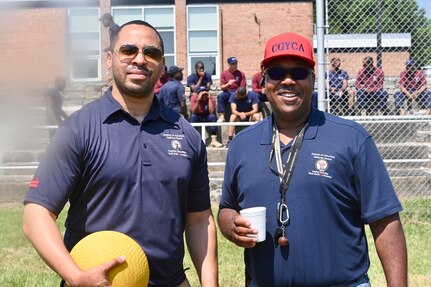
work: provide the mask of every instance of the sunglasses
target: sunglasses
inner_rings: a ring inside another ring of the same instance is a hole
[[[135,58],[138,54],[140,51],[138,47],[134,45],[126,44],[127,45],[122,45],[118,50],[117,52],[119,56],[121,62],[129,62]],[[143,48],[142,52],[146,60],[152,60],[158,62],[162,60],[163,56],[163,52],[159,49],[153,46],[148,46]]]
[[[280,80],[284,80],[287,76],[288,74],[294,80],[303,80],[307,78],[309,74],[313,74],[313,70],[309,68],[303,67],[290,68],[276,67],[271,67],[266,69],[265,73],[267,74],[270,79],[279,81]]]

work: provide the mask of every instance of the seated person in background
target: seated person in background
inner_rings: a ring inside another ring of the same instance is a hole
[[[326,77],[326,86],[328,89],[328,94],[330,103],[330,110],[332,114],[339,115],[348,115],[352,114],[353,104],[352,97],[353,96],[349,94],[348,85],[349,76],[347,72],[341,69],[340,68],[341,60],[337,57],[331,58],[332,69],[327,72]]]
[[[264,81],[262,81],[262,78],[264,70],[263,66],[261,61],[260,66],[260,71],[253,75],[252,80],[252,91],[256,93],[258,95],[259,101],[259,112],[262,112],[264,118],[270,115],[270,111],[269,108],[263,103],[268,101],[267,97],[265,93]]]
[[[220,115],[218,121],[218,122],[222,122],[225,120],[225,116],[226,108],[228,108],[229,101],[231,96],[235,94],[236,90],[240,87],[246,87],[246,78],[244,73],[237,68],[238,62],[236,57],[231,57],[227,59],[229,69],[222,72],[220,79],[220,88],[224,91],[218,95],[217,100],[217,111]]]
[[[155,86],[154,91],[154,95],[157,96],[160,92],[161,89],[163,85],[169,81],[170,79],[167,69],[166,65],[163,74],[161,75],[160,76]]]
[[[418,104],[419,109],[424,110],[428,109],[427,113],[431,115],[431,92],[427,90],[427,84],[426,75],[424,71],[418,69],[416,62],[411,59],[406,62],[406,70],[400,73],[400,81],[399,79],[400,90],[394,94],[396,113],[399,115],[403,115],[407,113],[404,109],[404,101],[407,100],[407,111],[411,111],[413,100],[415,100]]]
[[[196,91],[196,92],[192,94],[190,100],[190,104],[191,114],[189,120],[190,124],[191,123],[212,122],[216,122],[217,120],[215,113],[216,100],[210,93],[208,88],[204,86],[199,86]],[[221,147],[224,145],[217,141],[217,126],[208,126],[207,130],[211,136],[211,141],[210,146],[215,147]]]
[[[196,93],[197,89],[202,86],[207,88],[209,90],[212,83],[212,77],[210,73],[206,72],[205,71],[204,63],[201,61],[197,61],[195,64],[195,73],[190,74],[187,79],[187,85],[190,89],[192,93]]]
[[[160,92],[157,96],[160,101],[167,106],[171,108],[177,112],[182,115],[187,119],[188,117],[187,107],[185,101],[185,89],[181,82],[183,79],[183,69],[176,66],[170,66],[168,73],[171,80],[162,86]]]
[[[263,102],[268,101],[267,96],[266,98],[264,83],[262,80],[262,78],[264,70],[262,63],[260,65],[260,71],[253,75],[252,80],[252,91],[256,93],[258,95],[260,102]]]
[[[373,57],[368,56],[363,59],[363,67],[358,73],[355,84],[357,90],[356,97],[357,103],[357,107],[360,111],[362,115],[372,114],[376,111],[379,111],[383,115],[387,114],[387,107],[388,93],[383,89],[384,79],[384,73],[379,67],[374,67],[373,62]]]
[[[230,122],[249,121],[260,121],[260,115],[258,111],[258,106],[259,100],[257,96],[254,92],[247,92],[247,89],[244,87],[240,87],[229,99],[230,104],[232,113],[230,117]],[[229,139],[228,144],[232,139],[235,132],[235,126],[229,126],[228,133]]]

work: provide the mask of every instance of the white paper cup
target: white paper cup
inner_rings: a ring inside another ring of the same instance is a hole
[[[251,207],[253,208],[248,208],[241,210],[240,211],[241,216],[242,216],[248,220],[251,224],[251,228],[254,228],[258,230],[258,234],[249,234],[246,236],[257,238],[257,241],[260,242],[264,241],[266,238],[266,207]]]

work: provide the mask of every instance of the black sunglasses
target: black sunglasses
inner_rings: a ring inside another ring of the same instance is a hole
[[[307,78],[309,74],[313,74],[313,70],[309,68],[303,67],[290,68],[278,67],[270,67],[265,70],[265,72],[268,76],[270,79],[280,81],[278,80],[283,80],[288,76],[286,75],[290,75],[293,80],[303,80]]]
[[[126,44],[127,45],[122,45],[117,51],[119,55],[121,63],[122,62],[128,62],[132,60],[137,56],[139,52],[139,48],[138,47],[134,45]],[[148,46],[143,48],[142,52],[146,60],[153,60],[159,62],[162,60],[163,56],[163,52],[159,49],[153,46]]]

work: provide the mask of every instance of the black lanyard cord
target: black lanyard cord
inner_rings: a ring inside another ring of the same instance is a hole
[[[281,164],[281,156],[279,132],[274,123],[273,129],[274,133],[269,160],[269,164],[270,163],[274,154],[276,155],[277,171],[272,168],[270,164],[271,169],[274,172],[279,176],[280,180],[280,192],[284,199],[285,193],[286,193],[289,186],[292,174],[296,163],[300,148],[301,148],[305,131],[308,125],[307,122],[302,128],[293,140],[293,142],[285,165],[283,167]]]

